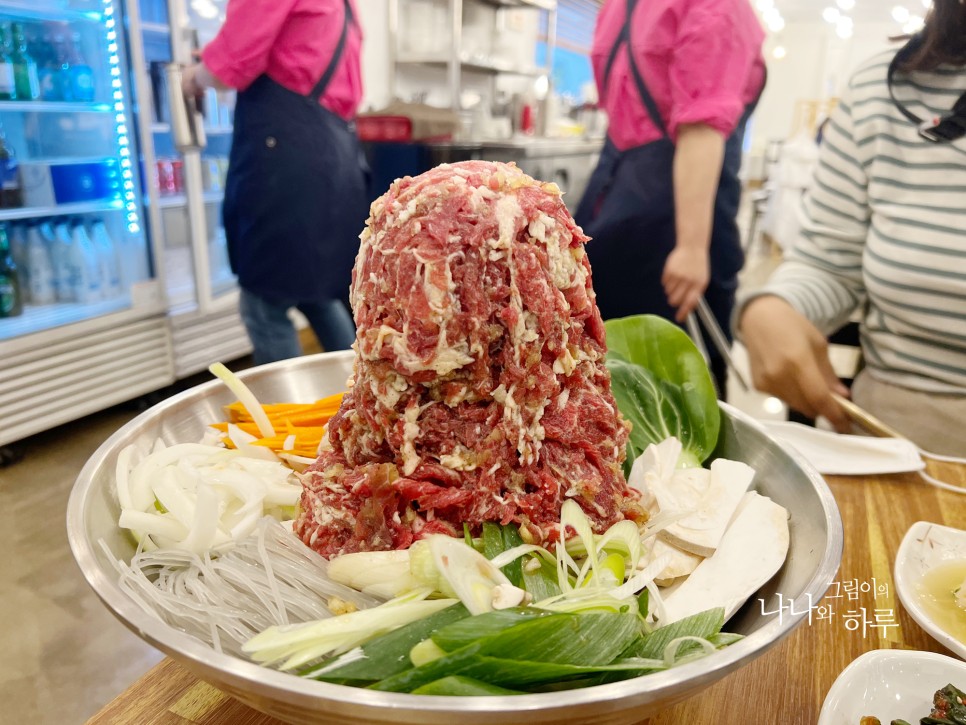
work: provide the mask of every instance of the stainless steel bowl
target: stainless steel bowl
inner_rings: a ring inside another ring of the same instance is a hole
[[[107,607],[136,634],[180,662],[199,677],[257,709],[289,722],[335,724],[390,723],[483,725],[573,722],[604,725],[634,723],[696,693],[765,652],[800,624],[805,614],[764,615],[759,599],[765,600],[765,611],[775,611],[780,593],[786,605],[794,599],[794,612],[806,612],[809,601],[817,603],[838,571],[843,543],[842,522],[834,500],[822,478],[806,462],[771,439],[755,421],[722,403],[722,433],[716,455],[746,462],[757,471],[756,489],[790,510],[790,551],[784,566],[730,621],[725,629],[747,635],[741,641],[706,658],[671,670],[614,684],[554,693],[501,697],[445,697],[376,692],[296,678],[221,653],[147,615],[119,588],[114,570],[98,542],[103,539],[116,557],[129,560],[135,548],[117,524],[119,510],[114,491],[114,470],[119,452],[132,442],[148,446],[159,437],[168,443],[197,441],[208,423],[222,419],[222,407],[235,398],[219,381],[212,381],[176,396],[148,410],[115,433],[96,452],[81,471],[69,501],[67,523],[71,549],[88,582]],[[254,368],[239,374],[262,402],[309,401],[343,390],[351,368],[352,352],[304,357]]]

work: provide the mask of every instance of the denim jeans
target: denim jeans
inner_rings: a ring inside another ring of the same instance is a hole
[[[321,345],[326,351],[349,349],[355,338],[354,324],[346,306],[339,300],[329,300],[318,302],[283,301],[278,303],[270,302],[242,288],[240,299],[240,313],[253,346],[254,363],[258,365],[299,356],[302,352],[297,332],[287,313],[290,308],[295,307],[306,317]]]

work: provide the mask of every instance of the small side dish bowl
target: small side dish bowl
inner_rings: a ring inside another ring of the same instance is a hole
[[[897,553],[894,570],[894,579],[897,593],[901,602],[912,618],[935,640],[962,658],[966,659],[966,643],[953,636],[941,626],[922,604],[920,592],[920,585],[927,571],[941,564],[956,560],[966,561],[966,531],[923,521],[912,524],[904,537]]]
[[[147,449],[158,437],[169,443],[199,441],[207,425],[223,418],[222,407],[234,401],[232,393],[219,381],[211,381],[158,404],[119,430],[97,450],[79,474],[68,507],[68,534],[73,553],[88,582],[107,607],[136,634],[175,659],[199,677],[257,709],[288,722],[351,725],[379,723],[501,725],[571,722],[587,725],[623,725],[636,722],[700,691],[766,652],[804,621],[807,601],[819,602],[838,570],[843,546],[842,522],[835,502],[823,479],[799,455],[783,449],[753,420],[723,403],[721,434],[715,456],[743,461],[757,471],[754,488],[790,511],[790,549],[783,568],[730,619],[725,629],[745,635],[742,640],[703,659],[662,672],[612,684],[551,693],[492,697],[442,697],[380,692],[303,679],[218,652],[148,615],[120,589],[114,569],[99,542],[103,540],[116,558],[130,559],[135,545],[117,523],[119,510],[115,494],[114,473],[119,452],[134,442]],[[307,402],[344,390],[354,353],[346,352],[303,357],[246,370],[238,375],[262,402]],[[779,594],[801,614],[763,614],[778,611]]]
[[[819,717],[818,725],[858,725],[863,716],[875,716],[884,724],[898,718],[915,724],[930,712],[934,693],[950,683],[960,688],[966,683],[966,663],[937,653],[906,650],[872,650],[855,659],[842,671],[829,690]]]

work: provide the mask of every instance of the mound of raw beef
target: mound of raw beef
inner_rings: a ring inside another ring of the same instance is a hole
[[[647,516],[621,474],[628,429],[618,413],[604,364],[604,327],[596,305],[584,244],[587,240],[569,214],[555,185],[537,182],[512,165],[471,161],[436,168],[419,176],[400,179],[372,207],[353,272],[351,302],[358,331],[353,379],[338,414],[330,421],[321,456],[303,475],[304,490],[295,530],[306,543],[325,557],[356,551],[401,548],[430,533],[462,534],[466,523],[475,534],[484,522],[517,523],[527,541],[554,540],[562,502],[570,497],[582,507],[598,532],[624,518],[641,520]]]

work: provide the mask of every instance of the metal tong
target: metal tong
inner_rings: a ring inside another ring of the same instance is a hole
[[[742,372],[735,364],[730,352],[730,343],[720,327],[704,297],[700,296],[695,312],[689,314],[686,321],[689,334],[706,361],[710,360],[701,332],[701,324],[705,328],[715,348],[725,362],[727,367],[746,393],[752,390]]]
[[[708,354],[703,342],[699,322],[703,325],[716,349],[724,360],[728,368],[745,391],[751,390],[741,371],[737,368],[730,354],[730,347],[722,331],[703,296],[702,296],[694,313],[689,314],[687,320],[688,332],[707,361]],[[855,424],[874,436],[907,440],[905,436],[847,398],[833,392],[833,398]]]

